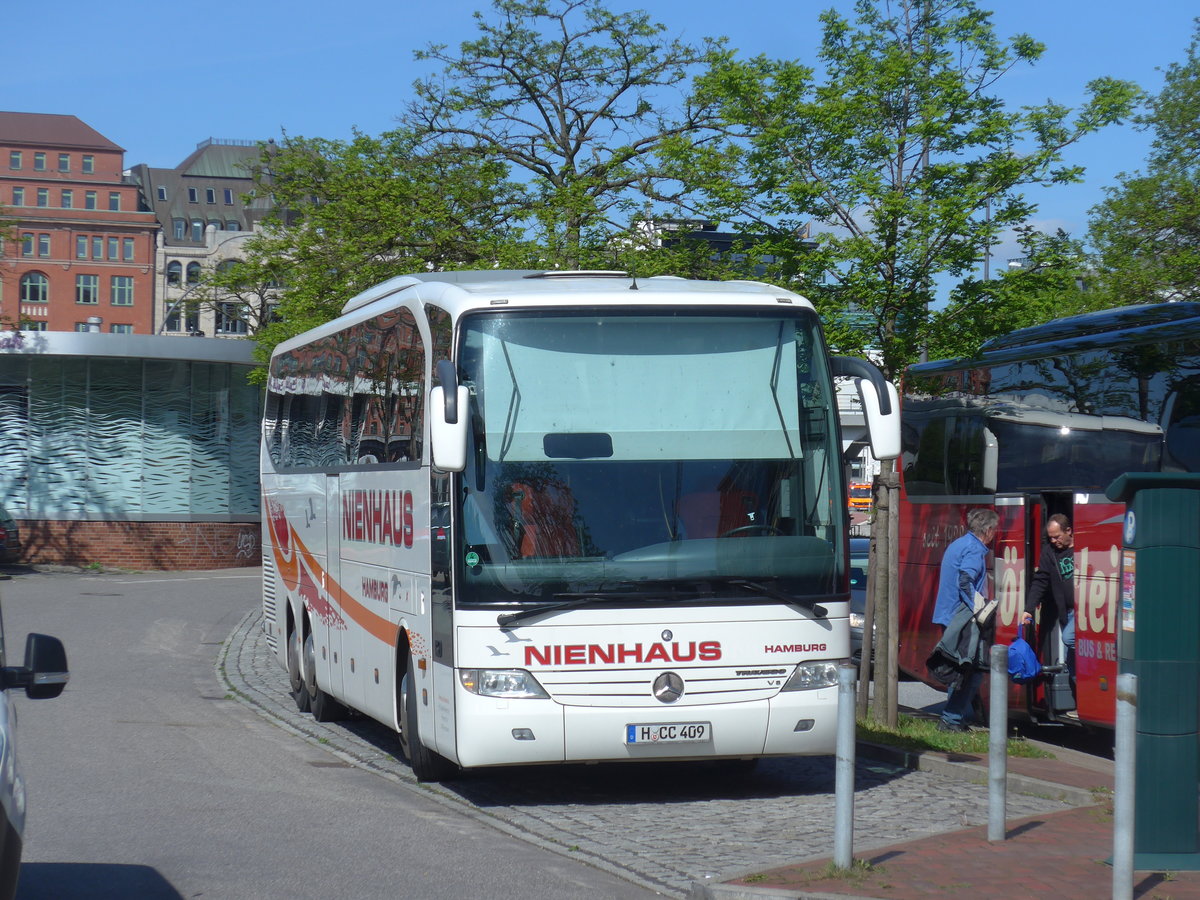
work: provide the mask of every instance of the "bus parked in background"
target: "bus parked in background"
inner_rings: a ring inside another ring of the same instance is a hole
[[[900,528],[900,669],[927,680],[925,661],[940,636],[930,620],[937,590],[939,562],[947,545],[965,531],[965,512],[975,506],[994,507],[1000,516],[995,548],[994,585],[998,599],[997,642],[1013,641],[1050,515],[1063,512],[1072,521],[1075,539],[1076,691],[1047,691],[1045,683],[1010,687],[1009,707],[1050,722],[1068,718],[1110,727],[1114,724],[1117,665],[1116,635],[1124,505],[1107,500],[1105,489],[1125,472],[1200,472],[1200,303],[1171,303],[1128,307],[1062,319],[989,341],[978,359],[923,363],[907,370],[903,387]],[[1063,664],[1064,652],[1055,622],[1040,622],[1038,627],[1054,628],[1049,665]]]
[[[264,629],[300,708],[328,720],[352,707],[392,727],[418,778],[436,781],[463,767],[578,761],[738,759],[834,752],[838,664],[850,656],[847,521],[834,376],[858,378],[877,457],[896,456],[900,445],[895,391],[868,362],[828,355],[813,306],[794,293],[764,284],[631,278],[621,273],[520,273],[493,271],[399,276],[347,302],[342,317],[278,346],[271,360],[261,456],[264,514]]]

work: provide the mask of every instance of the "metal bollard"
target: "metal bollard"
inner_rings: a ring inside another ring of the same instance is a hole
[[[850,868],[853,861],[853,821],[856,727],[855,682],[858,672],[853,664],[843,662],[838,671],[838,714],[836,739],[834,865],[844,869]]]
[[[990,660],[989,707],[989,762],[988,766],[989,802],[988,842],[1000,842],[1006,839],[1007,715],[1008,667],[1006,645],[992,645]]]
[[[1112,866],[1113,870],[1112,893],[1113,900],[1133,900],[1135,825],[1137,691],[1138,679],[1135,674],[1118,674],[1117,681],[1116,723],[1114,755],[1113,850]]]

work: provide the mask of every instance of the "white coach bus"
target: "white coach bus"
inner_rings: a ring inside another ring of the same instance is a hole
[[[394,728],[418,778],[436,781],[468,767],[578,761],[740,759],[834,752],[838,664],[848,656],[847,508],[833,375],[857,377],[877,458],[893,458],[900,447],[895,391],[869,362],[828,355],[812,304],[795,293],[761,283],[632,278],[622,273],[488,271],[399,276],[348,301],[340,318],[278,346],[271,362],[262,444],[264,628],[300,708],[325,721],[355,709]]]

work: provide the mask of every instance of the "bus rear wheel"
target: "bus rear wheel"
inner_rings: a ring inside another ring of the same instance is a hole
[[[346,717],[346,708],[317,685],[315,673],[315,647],[311,631],[305,638],[303,646],[303,666],[304,692],[307,698],[308,708],[317,722],[337,721]]]
[[[419,781],[434,782],[446,780],[453,776],[458,769],[450,761],[427,748],[420,739],[417,718],[417,701],[415,679],[411,676],[414,669],[413,659],[409,656],[400,687],[400,721],[401,729],[399,739],[401,750]]]
[[[290,691],[299,711],[303,713],[309,711],[309,697],[306,690],[301,665],[302,648],[299,628],[293,627],[288,635],[287,644],[287,666],[289,679]]]

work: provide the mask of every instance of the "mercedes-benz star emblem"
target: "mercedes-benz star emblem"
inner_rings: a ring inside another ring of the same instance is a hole
[[[673,672],[666,672],[657,677],[653,685],[653,695],[662,703],[672,703],[678,700],[684,694],[684,681],[679,675]]]

